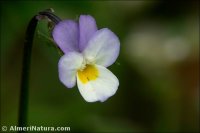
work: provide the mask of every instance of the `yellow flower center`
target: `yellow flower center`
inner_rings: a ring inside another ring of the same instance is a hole
[[[90,81],[92,80],[96,80],[99,75],[98,69],[93,65],[87,64],[83,70],[78,70],[78,76],[80,80],[83,84],[85,84]]]

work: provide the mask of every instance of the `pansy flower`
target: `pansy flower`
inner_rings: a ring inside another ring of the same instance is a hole
[[[78,22],[71,20],[64,20],[60,22],[54,27],[53,32],[53,38],[56,43],[63,52],[64,54],[60,59],[58,64],[59,78],[62,83],[68,88],[74,87],[77,83],[79,91],[84,99],[88,102],[104,101],[115,94],[119,86],[119,82],[116,76],[110,71],[106,67],[112,65],[116,60],[119,54],[120,47],[120,43],[118,38],[112,31],[107,28],[105,28],[98,30],[96,24],[95,19],[89,15],[81,15]]]

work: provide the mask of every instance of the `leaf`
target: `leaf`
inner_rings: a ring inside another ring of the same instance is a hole
[[[48,45],[46,46],[48,46],[55,49],[60,56],[62,56],[64,54],[61,49],[57,46],[52,38],[48,37],[49,36],[43,33],[38,30],[37,33],[38,38],[40,38],[45,39],[43,40],[47,43],[44,43]]]

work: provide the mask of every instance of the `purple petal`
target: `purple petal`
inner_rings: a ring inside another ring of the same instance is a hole
[[[120,47],[120,43],[118,38],[113,32],[106,28],[104,28],[102,29],[97,31],[93,36],[88,43],[88,46],[84,49],[83,54],[87,60],[93,60],[97,63],[95,64],[101,65],[105,67],[107,67],[113,64],[117,58],[119,54]]]
[[[79,19],[79,30],[80,34],[79,43],[79,47],[80,51],[83,51],[86,47],[88,43],[88,42],[92,36],[97,30],[96,22],[94,18],[92,16],[88,15],[81,15]]]
[[[78,44],[78,37],[79,33],[78,29],[78,25],[75,21],[69,20],[64,20],[60,22],[54,27],[53,34],[53,38],[54,40],[63,52],[65,53],[73,51],[79,51]]]

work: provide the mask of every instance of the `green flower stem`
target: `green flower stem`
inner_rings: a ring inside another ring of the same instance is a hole
[[[46,11],[41,12],[40,11],[38,15],[36,15],[31,19],[27,28],[24,45],[22,71],[21,83],[20,98],[19,115],[18,122],[18,126],[21,127],[25,127],[29,124],[27,122],[28,110],[28,106],[29,88],[29,81],[31,57],[32,47],[33,43],[34,35],[38,21],[39,20],[44,18],[48,18],[49,19],[56,24],[60,21],[62,20],[50,12],[46,10]]]
[[[22,67],[22,71],[21,88],[20,101],[19,116],[18,120],[19,127],[23,127],[27,126],[27,121],[28,103],[28,96],[29,88],[28,90],[29,84],[29,76],[30,72],[31,54],[33,41],[34,35],[38,20],[36,17],[37,16],[34,16],[29,23],[28,27],[27,28],[25,40],[24,45],[23,63]]]

